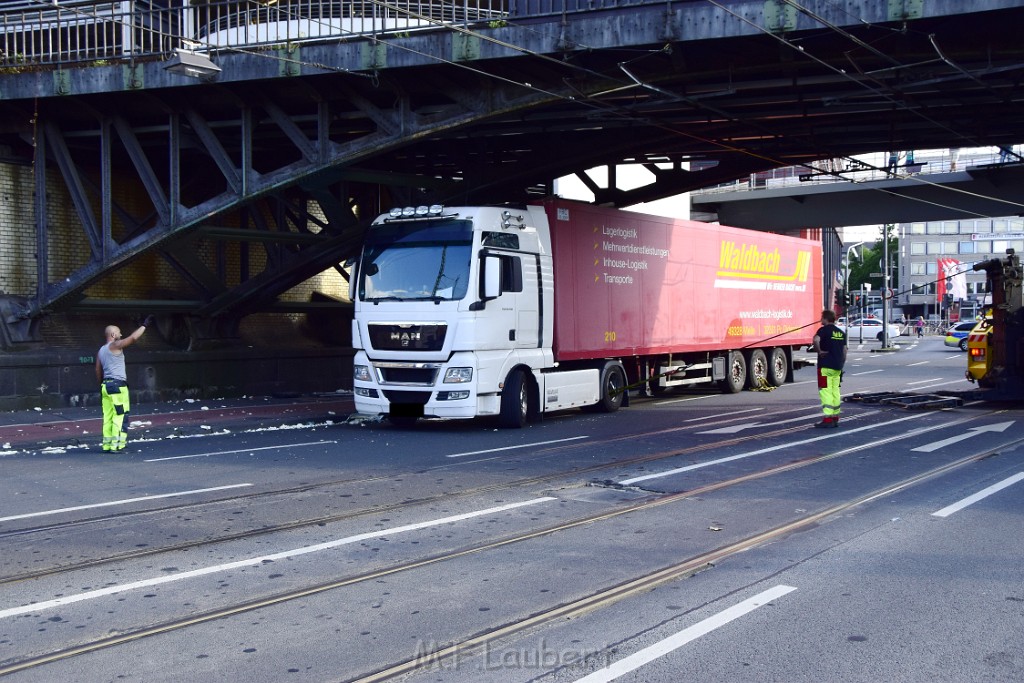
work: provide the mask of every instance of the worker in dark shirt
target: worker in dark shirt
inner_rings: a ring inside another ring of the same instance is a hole
[[[822,421],[814,426],[821,428],[833,428],[838,427],[841,405],[840,384],[847,353],[846,335],[844,331],[835,325],[836,316],[833,310],[822,311],[821,320],[822,326],[815,333],[812,344],[817,356],[817,368],[819,395],[824,416]]]

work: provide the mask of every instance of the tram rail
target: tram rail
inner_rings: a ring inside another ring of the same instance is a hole
[[[473,654],[494,641],[559,620],[609,606],[663,584],[688,577],[728,557],[819,523],[827,518],[916,485],[991,456],[997,449],[990,449],[937,466],[848,499],[805,514],[724,545],[692,555],[643,575],[592,591],[580,598],[548,606],[524,618],[509,621],[412,659],[406,659],[346,680],[350,683],[378,683],[399,679],[453,657]],[[332,580],[184,617],[91,640],[31,657],[8,661],[0,665],[0,677],[92,652],[134,642],[141,639],[182,629],[341,588],[496,549],[619,517],[804,467],[836,457],[832,453],[785,464],[682,492],[659,495],[651,499],[562,521],[555,524],[408,561],[378,570]],[[1024,443],[1021,437],[1014,444]]]

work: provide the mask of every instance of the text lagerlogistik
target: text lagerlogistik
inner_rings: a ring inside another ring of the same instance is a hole
[[[644,245],[621,244],[605,240],[601,243],[603,251],[632,255],[667,258],[670,253],[668,249],[657,248]],[[647,260],[621,259],[604,257],[602,264],[603,268],[626,270],[637,272],[650,269]],[[638,239],[638,230],[634,228],[617,228],[602,226],[602,234],[610,238]],[[627,275],[617,275],[604,272],[602,276],[603,282],[607,284],[630,285],[634,283],[634,279]]]

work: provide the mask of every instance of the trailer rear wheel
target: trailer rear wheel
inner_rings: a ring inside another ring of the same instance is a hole
[[[747,363],[747,387],[754,389],[759,389],[767,384],[768,368],[768,362],[765,353],[762,349],[754,349],[748,352]]]
[[[788,372],[788,362],[786,354],[782,348],[775,347],[770,350],[768,357],[769,364],[768,369],[768,380],[771,385],[776,387],[781,386],[785,383]]]
[[[723,391],[727,393],[737,393],[743,390],[747,377],[746,363],[742,352],[736,351],[730,351],[728,355],[726,373],[726,378],[720,381],[720,385]]]
[[[529,387],[524,374],[521,370],[513,370],[505,381],[501,396],[499,422],[502,427],[509,428],[521,428],[526,425],[529,409]]]

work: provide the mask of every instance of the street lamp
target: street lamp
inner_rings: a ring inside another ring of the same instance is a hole
[[[846,251],[844,282],[844,288],[847,292],[851,292],[849,272],[850,270],[851,252],[855,250],[856,248],[866,243],[860,242],[848,247]],[[855,251],[853,255],[857,255]]]
[[[212,80],[221,72],[221,68],[215,64],[207,57],[182,48],[176,48],[176,54],[163,68],[169,72],[203,80]]]

